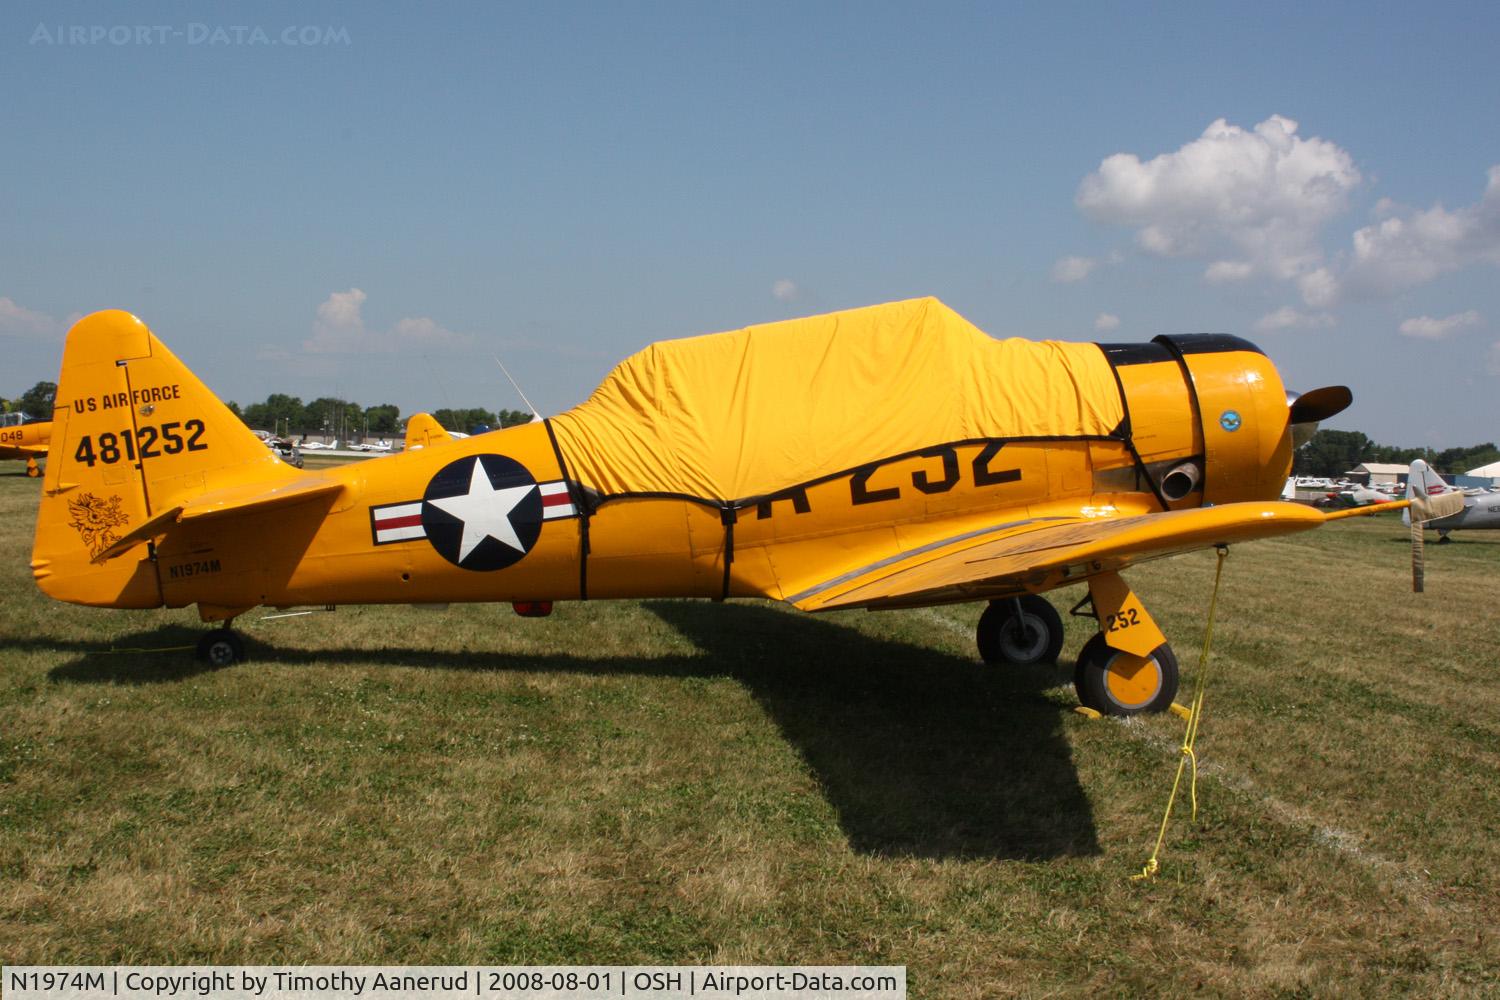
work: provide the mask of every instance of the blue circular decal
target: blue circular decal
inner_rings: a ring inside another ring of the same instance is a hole
[[[1240,428],[1241,424],[1241,416],[1237,411],[1231,409],[1223,412],[1219,419],[1220,425],[1225,431],[1234,432]]]
[[[487,453],[461,458],[449,463],[430,480],[423,498],[421,517],[427,539],[440,555],[463,570],[492,571],[508,567],[523,558],[539,538],[544,509],[535,479],[522,464],[506,456]]]

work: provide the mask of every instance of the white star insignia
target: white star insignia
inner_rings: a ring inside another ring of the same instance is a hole
[[[475,459],[468,493],[428,501],[434,506],[464,522],[458,559],[460,563],[487,538],[493,538],[505,545],[524,554],[526,550],[516,533],[510,519],[511,512],[536,488],[534,484],[496,489],[492,485],[481,460]]]

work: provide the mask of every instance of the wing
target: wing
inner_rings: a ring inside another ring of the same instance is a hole
[[[889,608],[969,601],[1045,590],[1104,571],[1118,570],[1137,562],[1221,544],[1278,536],[1314,528],[1327,522],[1323,514],[1305,505],[1283,502],[1249,502],[1177,511],[1082,518],[1047,518],[1009,523],[901,553],[870,564],[850,568],[787,598],[796,608],[811,611],[845,608]]]

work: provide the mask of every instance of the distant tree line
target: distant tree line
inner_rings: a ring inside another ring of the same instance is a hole
[[[0,413],[24,412],[35,421],[48,421],[52,419],[57,387],[55,383],[43,381],[37,384],[17,398],[11,399],[0,397]]]
[[[482,408],[458,409],[443,408],[431,411],[432,416],[446,429],[461,431],[467,433],[483,427],[493,429],[527,423],[532,419],[532,415],[524,411],[502,409],[498,411],[489,411]]]
[[[241,407],[232,401],[227,404],[250,428],[297,436],[312,434],[348,438],[367,436],[388,437],[401,433],[404,427],[397,405],[386,403],[365,407],[355,402],[325,396],[304,404],[299,397],[273,393],[263,402]],[[1492,442],[1440,450],[1378,444],[1359,431],[1320,430],[1294,456],[1294,475],[1336,477],[1366,462],[1406,464],[1419,457],[1440,472],[1455,473],[1500,461],[1500,448]],[[468,433],[477,429],[506,427],[529,422],[532,415],[524,411],[503,409],[496,411],[476,407],[435,409],[430,413],[444,428]],[[40,382],[15,399],[0,398],[0,412],[24,412],[39,420],[51,419],[57,387],[52,382]]]
[[[385,403],[364,407],[354,401],[322,396],[305,404],[299,397],[277,393],[269,396],[262,402],[242,406],[232,401],[225,404],[251,428],[298,436],[310,434],[354,438],[365,436],[389,437],[401,433],[404,426],[399,409],[395,404]],[[467,432],[483,427],[492,429],[526,423],[533,418],[527,411],[503,409],[496,411],[479,407],[436,409],[431,413],[445,429]],[[24,412],[36,420],[52,419],[57,387],[55,383],[43,381],[16,398],[0,397],[0,413]]]
[[[1463,473],[1470,469],[1500,461],[1500,450],[1494,442],[1438,450],[1427,448],[1406,448],[1377,444],[1360,431],[1319,430],[1294,456],[1294,475],[1337,477],[1363,463],[1388,463],[1405,465],[1418,458],[1424,459],[1433,469],[1446,473]]]
[[[226,404],[251,428],[286,435],[299,436],[311,434],[348,439],[368,436],[389,437],[401,433],[404,426],[399,409],[395,404],[385,403],[364,407],[354,401],[322,396],[305,404],[299,397],[279,393],[268,396],[265,401],[241,406],[233,402]],[[524,411],[506,410],[493,411],[482,408],[452,409],[431,410],[432,414],[445,429],[469,432],[478,427],[496,428],[528,422],[532,416]]]

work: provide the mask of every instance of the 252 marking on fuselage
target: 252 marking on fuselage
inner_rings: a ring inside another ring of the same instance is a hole
[[[911,458],[939,458],[942,463],[941,473],[936,475],[923,468],[911,473],[911,485],[923,494],[934,495],[949,492],[958,485],[962,477],[957,445],[941,445],[917,453],[871,463],[854,469],[849,476],[851,505],[858,506],[900,500],[902,487],[898,485],[870,489],[869,480],[883,468]],[[1021,481],[1022,473],[1019,468],[992,470],[991,463],[1005,445],[1004,441],[992,440],[986,442],[970,463],[973,486],[982,487]],[[806,486],[774,493],[757,504],[758,517],[763,519],[771,516],[773,503],[782,500],[792,500],[795,514],[803,514],[811,512]]]

